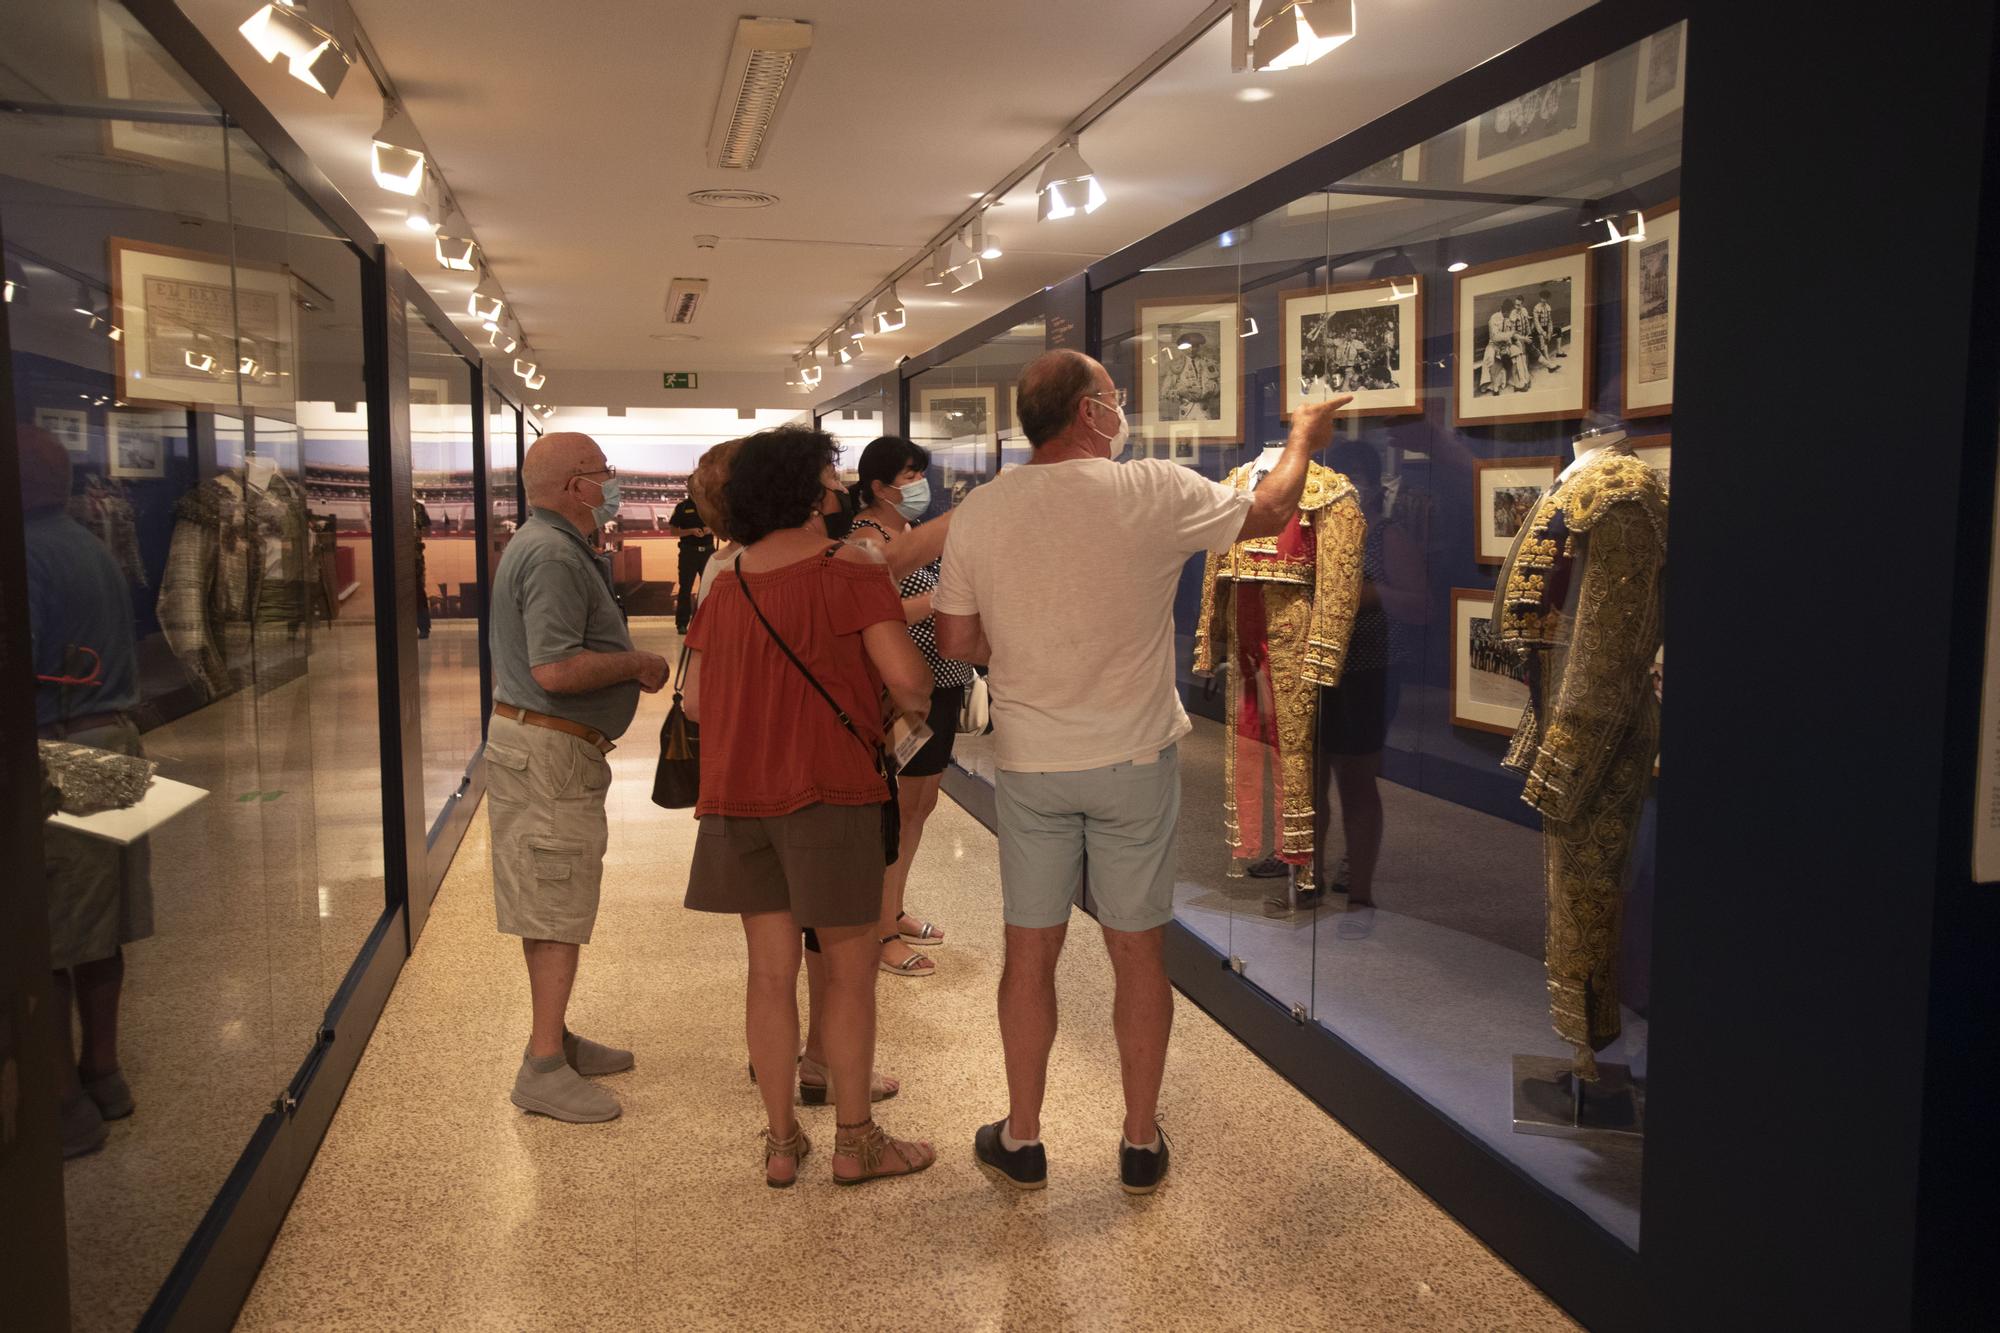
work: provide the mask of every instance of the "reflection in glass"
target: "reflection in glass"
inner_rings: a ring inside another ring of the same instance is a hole
[[[413,304],[407,307],[413,504],[406,520],[414,529],[416,553],[413,572],[417,595],[426,820],[432,823],[461,784],[467,767],[482,740],[478,630],[481,607],[481,555],[476,538],[475,448],[470,366]]]

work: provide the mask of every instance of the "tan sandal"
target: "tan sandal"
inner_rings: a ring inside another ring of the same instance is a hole
[[[799,1061],[799,1077],[798,1086],[800,1103],[809,1106],[821,1106],[829,1104],[832,1099],[829,1070],[825,1066],[802,1055]],[[870,1102],[879,1102],[895,1097],[901,1086],[892,1084],[878,1072],[872,1075]]]
[[[797,1182],[802,1161],[811,1152],[811,1144],[802,1128],[795,1128],[794,1135],[782,1140],[777,1138],[767,1129],[763,1132],[764,1148],[763,1159],[766,1172],[766,1183],[770,1188],[779,1189],[789,1188]],[[773,1180],[768,1173],[769,1163],[776,1158],[790,1158],[794,1164],[794,1176],[789,1180]]]
[[[859,1160],[861,1173],[849,1178],[834,1172],[834,1184],[841,1186],[854,1186],[874,1180],[917,1174],[929,1168],[936,1160],[936,1150],[930,1145],[891,1139],[885,1131],[871,1119],[855,1125],[838,1124],[834,1157],[850,1157]],[[900,1169],[883,1169],[883,1155],[892,1150],[901,1164]],[[929,1153],[919,1160],[913,1159],[912,1152],[920,1148]]]

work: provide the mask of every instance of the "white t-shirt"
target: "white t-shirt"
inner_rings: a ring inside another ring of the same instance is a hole
[[[1146,758],[1178,740],[1191,729],[1175,688],[1173,604],[1180,573],[1191,555],[1228,549],[1237,538],[1252,498],[1168,461],[1083,459],[1010,468],[972,492],[954,513],[933,605],[936,612],[979,616],[992,650],[989,683],[999,767],[1019,771],[1078,771]]]

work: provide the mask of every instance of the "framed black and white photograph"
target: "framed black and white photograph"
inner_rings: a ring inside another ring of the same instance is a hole
[[[1630,419],[1670,414],[1673,400],[1673,362],[1677,320],[1678,234],[1678,200],[1644,214],[1644,234],[1623,246],[1624,371],[1623,376],[1624,415]]]
[[[1593,372],[1593,297],[1588,247],[1580,245],[1474,267],[1455,275],[1455,383],[1452,424],[1459,426],[1507,422],[1557,421],[1582,417],[1589,407]]]
[[[38,408],[34,412],[34,424],[47,431],[62,443],[68,453],[81,455],[89,452],[89,413],[82,409]]]
[[[1521,528],[1526,524],[1537,503],[1553,487],[1562,460],[1552,457],[1475,460],[1476,490],[1474,517],[1476,530],[1475,557],[1477,564],[1497,566],[1503,562]]]
[[[1670,492],[1670,436],[1662,435],[1630,440],[1630,445],[1634,456],[1651,467]]]
[[[168,429],[175,418],[163,413],[149,412],[113,412],[107,415],[107,433],[108,473],[111,477],[141,479],[164,477]]]
[[[1595,67],[1585,67],[1492,109],[1465,127],[1464,181],[1471,182],[1551,158],[1586,145],[1590,141],[1595,83]]]
[[[957,449],[972,446],[993,447],[997,445],[997,389],[991,385],[918,389],[912,419],[912,434],[915,442],[933,451]]]
[[[1452,590],[1453,653],[1452,664],[1452,725],[1506,735],[1513,734],[1530,699],[1525,661],[1500,643],[1494,619],[1494,594],[1489,590],[1456,588]]]
[[[1281,306],[1284,399],[1281,415],[1286,421],[1301,408],[1343,394],[1353,394],[1354,402],[1340,412],[1344,417],[1421,415],[1422,282],[1415,274],[1283,293]]]
[[[1152,440],[1170,439],[1169,426],[1193,427],[1199,444],[1239,443],[1243,433],[1242,361],[1240,352],[1241,306],[1234,296],[1188,300],[1141,301],[1137,305],[1138,332],[1134,341],[1136,401],[1132,404],[1134,432]]]
[[[1681,110],[1684,105],[1687,25],[1683,22],[1646,38],[1639,44],[1634,102],[1633,131],[1637,133]]]

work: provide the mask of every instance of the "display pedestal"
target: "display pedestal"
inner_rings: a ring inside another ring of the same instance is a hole
[[[1263,910],[1267,917],[1280,918],[1314,910],[1320,899],[1319,887],[1314,881],[1310,867],[1288,867],[1284,896],[1270,896],[1264,899]]]
[[[1599,1064],[1600,1079],[1590,1083],[1574,1077],[1571,1058],[1515,1054],[1513,1058],[1513,1127],[1515,1133],[1574,1138],[1600,1136],[1637,1137],[1643,1135],[1643,1098],[1626,1065]]]

